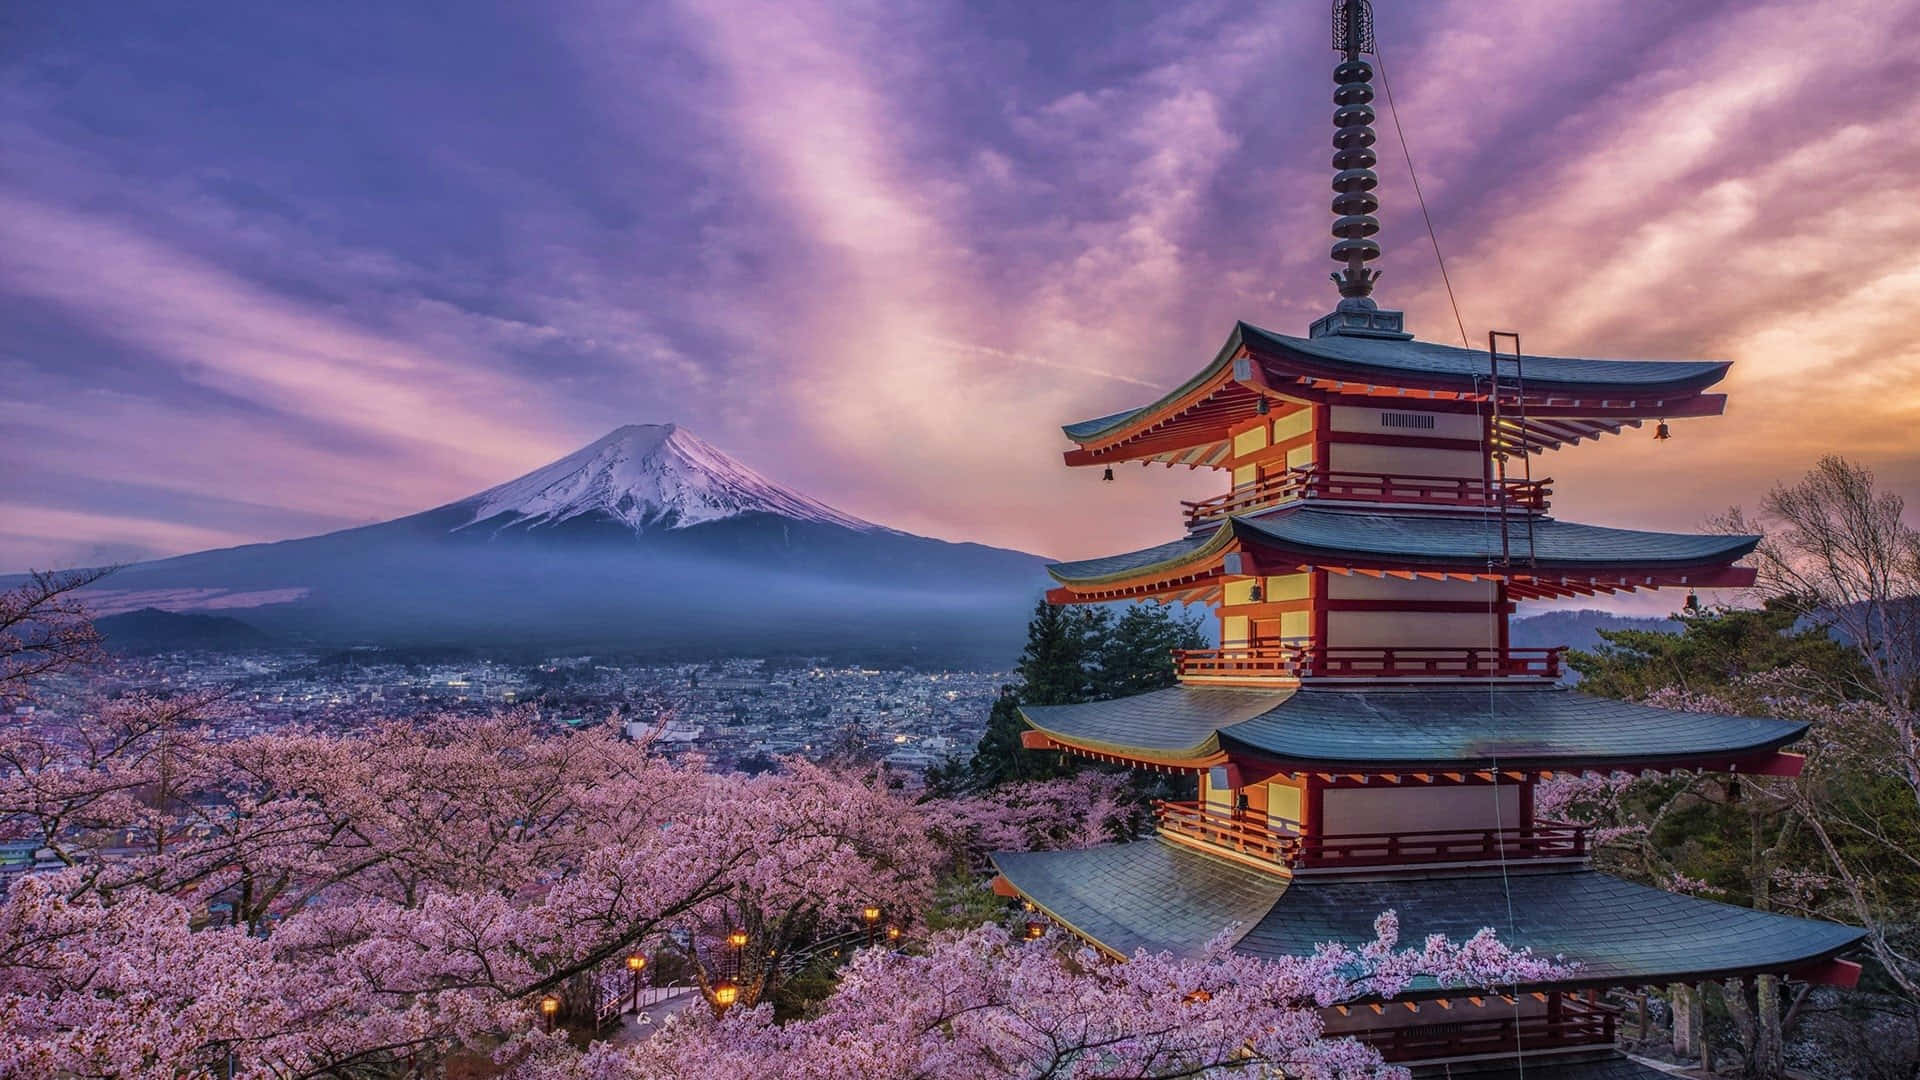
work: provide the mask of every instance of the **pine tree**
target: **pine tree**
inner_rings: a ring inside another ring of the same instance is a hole
[[[1171,608],[1154,605],[1135,605],[1116,619],[1111,610],[1095,607],[1057,606],[1040,601],[1028,626],[1028,640],[1016,669],[1017,682],[1002,688],[968,769],[971,785],[988,788],[1011,781],[1048,778],[1067,774],[1079,765],[1057,754],[1029,752],[1021,746],[1021,733],[1028,728],[1020,713],[1020,707],[1074,704],[1171,686],[1175,682],[1170,650],[1206,645],[1197,619],[1176,616]]]
[[[1172,686],[1176,683],[1173,650],[1205,648],[1209,644],[1197,617],[1178,614],[1168,605],[1138,604],[1126,610],[1100,644],[1094,679],[1097,699],[1131,695]]]

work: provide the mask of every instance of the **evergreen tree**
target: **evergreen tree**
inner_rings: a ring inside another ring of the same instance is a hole
[[[1019,711],[1021,707],[1075,704],[1171,686],[1175,680],[1170,650],[1204,646],[1206,642],[1197,619],[1179,616],[1170,607],[1136,604],[1117,618],[1109,609],[1087,606],[1055,606],[1042,600],[1036,607],[1028,628],[1028,640],[1015,671],[1018,681],[1005,687],[993,705],[985,731],[967,768],[972,787],[991,787],[1011,781],[1051,778],[1069,773],[1081,763],[1062,760],[1062,756],[1023,750],[1020,739],[1027,726]],[[937,778],[942,785],[952,785],[958,780],[948,768]]]
[[[1791,600],[1769,599],[1760,609],[1714,608],[1672,616],[1681,625],[1679,634],[1645,630],[1599,631],[1604,644],[1593,652],[1573,651],[1568,664],[1582,676],[1581,691],[1603,696],[1637,700],[1658,689],[1675,687],[1698,693],[1740,695],[1739,685],[1744,676],[1787,668],[1799,670],[1816,683],[1802,688],[1814,699],[1832,702],[1860,697],[1869,680],[1857,650],[1833,639],[1826,626],[1811,624],[1799,614],[1801,608]]]
[[[1097,668],[1093,674],[1097,699],[1131,695],[1172,686],[1176,681],[1173,650],[1206,648],[1209,643],[1197,616],[1179,615],[1169,606],[1142,604],[1129,607],[1099,644]]]

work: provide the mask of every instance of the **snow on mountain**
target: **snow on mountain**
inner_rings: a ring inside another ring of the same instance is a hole
[[[667,425],[626,425],[576,452],[520,477],[452,505],[472,513],[456,530],[508,515],[499,527],[534,528],[558,524],[585,515],[605,515],[639,532],[687,527],[757,512],[865,532],[892,532],[772,482],[686,430]]]

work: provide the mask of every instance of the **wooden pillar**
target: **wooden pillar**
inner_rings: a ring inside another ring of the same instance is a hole
[[[1647,1041],[1649,1034],[1649,1022],[1648,995],[1643,989],[1636,993],[1637,1012],[1638,1042],[1643,1044]]]
[[[1688,1059],[1697,1057],[1703,1044],[1704,1026],[1704,1011],[1701,996],[1693,987],[1676,982],[1670,986],[1673,1050],[1677,1058]]]

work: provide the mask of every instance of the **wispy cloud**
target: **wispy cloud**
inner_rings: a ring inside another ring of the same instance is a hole
[[[146,493],[131,513],[102,485],[62,495],[0,491],[35,526],[0,540],[0,565],[101,544],[156,552],[289,533],[404,513],[507,478],[625,421],[680,420],[771,474],[864,517],[919,531],[1075,556],[1160,541],[1175,527],[1171,500],[1215,488],[1218,477],[1153,468],[1111,485],[1059,466],[1059,424],[1148,401],[1207,361],[1238,317],[1296,333],[1334,300],[1325,282],[1330,53],[1321,8],[1230,0],[1104,8],[756,0],[736,4],[586,5],[536,19],[479,4],[457,28],[399,13],[309,18],[251,8],[198,37],[138,14],[110,25],[79,11],[47,13],[43,48],[0,72],[9,160],[0,163],[0,308],[22,329],[0,351],[15,401],[0,401],[8,466],[123,478]],[[1919,479],[1920,362],[1911,329],[1919,315],[1920,0],[1784,0],[1663,5],[1446,1],[1378,6],[1393,84],[1470,330],[1517,328],[1536,351],[1734,359],[1729,416],[1679,425],[1673,445],[1632,436],[1555,455],[1561,513],[1647,525],[1687,526],[1831,448],[1865,457],[1901,486]],[[1452,323],[1389,125],[1382,121],[1385,302],[1406,307],[1421,336],[1446,341]],[[290,508],[286,519],[196,513],[208,496]],[[1833,89],[1837,55],[1848,56],[1845,94]]]

